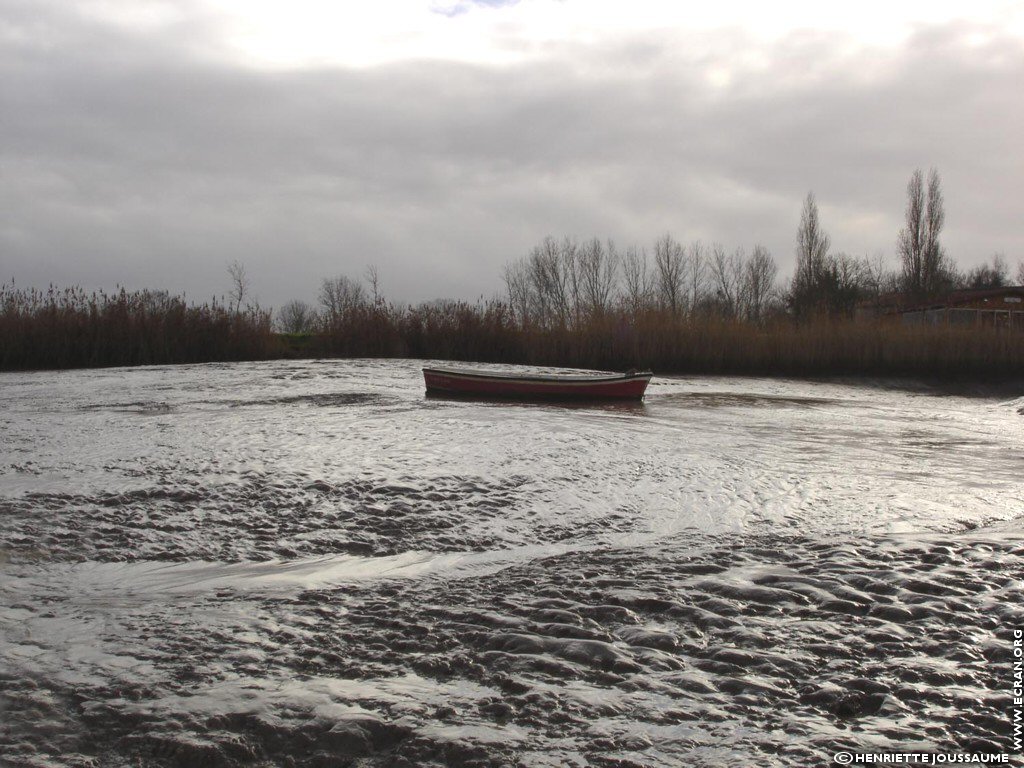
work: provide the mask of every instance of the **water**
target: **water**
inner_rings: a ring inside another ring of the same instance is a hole
[[[1024,626],[1023,398],[957,396],[931,390],[751,379],[656,377],[643,404],[573,406],[484,403],[425,399],[417,361],[305,361],[0,375],[0,763],[32,766],[358,765],[805,765],[828,763],[837,750],[1006,751],[1009,746],[1011,631]]]

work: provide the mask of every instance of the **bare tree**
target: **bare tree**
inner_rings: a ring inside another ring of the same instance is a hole
[[[924,274],[926,291],[936,291],[949,282],[946,278],[947,266],[944,262],[945,256],[940,244],[939,237],[945,220],[944,205],[940,179],[937,169],[932,168],[929,173],[927,201],[925,214],[926,222],[924,248]]]
[[[504,278],[512,310],[521,322],[534,322],[549,326],[568,326],[578,322],[583,312],[586,301],[581,248],[573,239],[565,238],[560,241],[548,236],[525,257],[505,267]],[[600,244],[599,265],[603,270],[608,257]],[[597,290],[596,282],[589,290]]]
[[[282,332],[295,334],[311,332],[314,328],[316,321],[316,312],[309,304],[300,300],[292,300],[283,305],[277,312],[277,324]]]
[[[250,286],[250,281],[247,275],[244,265],[235,259],[226,267],[231,281],[231,289],[229,293],[229,297],[234,306],[233,312],[238,312],[244,299],[247,297]]]
[[[363,286],[344,275],[333,278],[325,278],[322,282],[318,298],[324,312],[324,320],[329,324],[333,324],[356,308],[366,304],[366,298]]]
[[[863,257],[861,270],[863,278],[862,287],[865,294],[876,300],[884,294],[895,291],[896,277],[886,266],[886,257],[882,251],[877,251],[873,257]]]
[[[559,243],[559,263],[562,273],[564,288],[566,310],[565,314],[571,326],[578,326],[584,313],[584,292],[581,261],[582,253],[582,247],[573,239],[566,237]]]
[[[1009,282],[1009,267],[1006,261],[1005,255],[1001,253],[995,253],[992,258],[992,268],[993,272],[999,275],[1000,281],[1002,285],[1007,285]]]
[[[907,187],[907,204],[905,214],[906,225],[898,234],[897,249],[902,261],[904,287],[909,293],[918,294],[923,293],[924,277],[924,212],[925,208],[923,178],[923,173],[919,169],[914,171]]]
[[[598,238],[593,238],[580,247],[576,261],[578,277],[583,306],[591,316],[600,316],[609,310],[617,279],[618,257],[614,244],[610,240],[606,248]]]
[[[622,265],[624,288],[623,298],[626,306],[631,314],[635,316],[650,306],[652,290],[651,276],[648,268],[647,254],[645,249],[639,249],[635,246],[629,246],[622,260]]]
[[[684,302],[685,298],[684,294],[685,254],[683,247],[668,233],[655,242],[655,265],[657,284],[657,291],[662,308],[666,309],[673,314],[679,314],[685,309]]]
[[[735,318],[740,314],[743,301],[742,295],[744,263],[745,257],[743,250],[739,248],[729,255],[721,244],[716,243],[712,247],[711,252],[710,269],[715,305],[722,315],[729,318]]]
[[[828,257],[825,274],[822,284],[822,294],[826,305],[830,314],[850,316],[854,313],[857,303],[863,296],[868,278],[865,272],[865,262],[854,258],[845,253],[840,253]]]
[[[925,295],[940,290],[947,282],[951,271],[945,261],[939,238],[944,222],[944,208],[940,178],[934,167],[929,173],[926,192],[923,174],[920,169],[914,171],[907,186],[907,204],[905,214],[905,226],[898,235],[897,249],[902,261],[902,276],[904,290],[914,295]]]
[[[1020,260],[1018,263],[1018,267],[1016,276],[1016,280],[1018,285],[1024,285],[1024,260]]]
[[[555,280],[551,275],[558,265],[555,261],[557,256],[548,245],[551,238],[546,238],[542,245],[534,247],[526,258],[524,265],[529,287],[528,295],[530,303],[530,315],[540,324],[546,324],[550,323],[552,312],[549,286]]]
[[[805,314],[820,300],[820,291],[831,240],[821,227],[817,203],[813,192],[809,192],[804,203],[797,235],[796,256],[796,269],[792,283],[790,295],[791,304],[797,316]]]
[[[698,240],[691,244],[686,265],[686,281],[687,299],[691,313],[696,311],[705,296],[706,290],[708,266],[705,246]]]
[[[542,243],[531,251],[527,261],[532,291],[532,296],[536,306],[535,315],[543,322],[550,324],[566,325],[573,307],[573,287],[575,283],[575,259],[576,247],[574,243],[567,239],[560,244],[552,237],[547,237]]]
[[[759,244],[754,247],[752,255],[744,266],[743,279],[745,288],[743,292],[746,300],[745,314],[748,319],[756,323],[762,321],[774,294],[777,271],[777,265],[767,248]]]
[[[373,306],[380,305],[382,299],[379,288],[380,282],[378,269],[376,265],[368,265],[365,274],[365,278],[371,289]]]
[[[669,233],[655,242],[655,260],[652,267],[644,249],[632,246],[620,255],[613,242],[593,238],[580,244],[568,238],[559,241],[549,236],[524,257],[505,266],[503,275],[511,311],[521,324],[535,322],[546,327],[571,327],[589,317],[599,316],[616,306],[634,316],[655,305],[680,316],[689,308],[703,307],[733,317],[760,321],[778,294],[775,284],[777,265],[768,250],[759,244],[748,260],[741,247],[730,253],[719,243],[709,249],[697,240],[686,250]]]
[[[526,325],[530,323],[533,318],[532,313],[533,301],[532,303],[530,274],[525,262],[521,260],[505,266],[504,277],[509,301],[513,314],[521,324]]]
[[[830,238],[821,227],[817,203],[813,192],[809,192],[805,200],[797,235],[797,279],[802,285],[812,288],[819,283],[825,267],[825,262],[830,246]]]
[[[977,289],[1002,287],[1009,284],[1009,268],[1004,257],[1000,252],[993,256],[991,265],[983,264],[971,269],[963,279],[968,288]]]

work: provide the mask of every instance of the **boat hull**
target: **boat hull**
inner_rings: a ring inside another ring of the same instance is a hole
[[[611,375],[599,375],[585,376],[512,374],[496,373],[458,369],[440,369],[424,368],[423,372],[427,393],[433,395],[527,399],[618,400],[638,400],[642,398],[652,375],[648,372]]]

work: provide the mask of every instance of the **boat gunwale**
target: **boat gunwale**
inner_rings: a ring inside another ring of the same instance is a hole
[[[474,369],[431,368],[425,366],[422,370],[424,374],[433,374],[481,380],[491,379],[505,383],[520,381],[533,383],[561,385],[586,385],[616,383],[642,379],[650,380],[653,376],[653,372],[647,371],[613,374],[518,374],[510,372],[492,372]]]

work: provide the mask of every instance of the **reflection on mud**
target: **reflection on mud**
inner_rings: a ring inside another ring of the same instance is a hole
[[[4,436],[0,454],[0,763],[31,766],[452,765],[819,765],[837,751],[1006,751],[1009,742],[1008,627],[1024,625],[1024,550],[1019,399],[983,400],[843,385],[755,380],[655,378],[644,404],[441,401],[424,398],[419,361],[313,361],[0,376]]]
[[[165,402],[152,401],[150,402],[116,403],[106,404],[94,404],[81,406],[80,410],[87,411],[108,411],[128,413],[133,413],[143,415],[159,415],[170,413],[174,407]]]
[[[839,401],[825,398],[790,396],[736,392],[682,392],[654,396],[648,399],[659,405],[705,408],[714,407],[771,407],[834,405],[840,405]]]
[[[330,393],[288,396],[266,399],[228,401],[226,404],[232,407],[289,405],[298,404],[308,404],[323,407],[334,407],[364,405],[372,404],[377,405],[387,402],[386,398],[377,393],[351,392],[343,392],[341,393]]]
[[[618,413],[630,415],[643,415],[645,411],[644,401],[629,400],[571,398],[551,397],[547,398],[483,396],[429,392],[424,395],[426,401],[437,403],[470,403],[482,406],[489,406],[530,409],[547,408]]]

